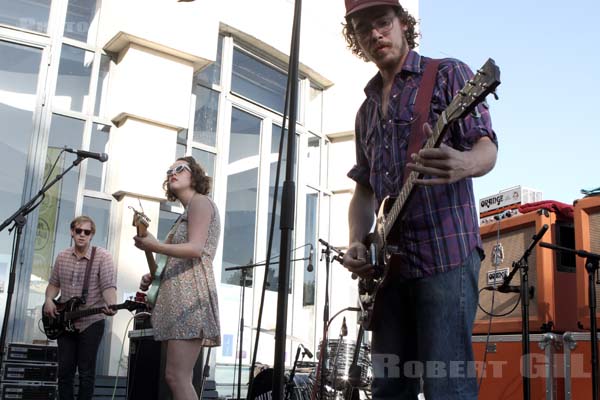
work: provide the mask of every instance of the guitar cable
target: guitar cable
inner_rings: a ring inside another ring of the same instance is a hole
[[[126,326],[122,340],[122,343],[119,357],[117,365],[117,370],[115,376],[115,381],[111,398],[111,400],[115,400],[117,385],[118,387],[119,372],[122,360],[125,341],[131,323],[135,318],[142,317],[151,316],[151,312],[142,311],[144,312],[139,312],[133,315],[129,320]],[[136,359],[138,353],[136,351]],[[128,358],[128,364],[130,361]]]

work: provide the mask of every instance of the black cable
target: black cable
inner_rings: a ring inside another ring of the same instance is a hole
[[[517,302],[516,302],[514,307],[509,311],[505,313],[501,314],[495,314],[493,313],[493,309],[489,312],[482,308],[481,304],[478,301],[478,308],[487,315],[491,317],[503,317],[508,315],[514,311],[520,303],[521,297],[520,299],[520,295]],[[485,289],[480,289],[479,292],[480,293]]]

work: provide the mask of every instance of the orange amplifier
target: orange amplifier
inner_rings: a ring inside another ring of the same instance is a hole
[[[528,259],[528,270],[529,286],[533,288],[533,295],[529,307],[530,329],[532,333],[578,331],[576,309],[577,296],[576,289],[575,256],[570,257],[536,245]],[[503,281],[502,277],[508,275],[513,268],[513,263],[519,260],[532,242],[532,238],[545,224],[550,227],[541,240],[565,247],[573,247],[574,237],[572,221],[559,219],[555,213],[540,208],[540,210],[503,219],[497,223],[481,226],[480,231],[486,258],[482,261],[479,278],[479,289],[493,285],[495,280],[497,285]],[[486,334],[488,329],[497,334],[520,333],[522,324],[521,305],[517,304],[519,300],[519,293],[502,293],[495,291],[482,290],[479,295],[479,306],[477,310],[473,334]],[[504,250],[504,262],[497,267],[492,264],[492,250],[499,240]],[[517,272],[509,285],[520,286],[520,273]],[[490,329],[490,312],[496,315],[492,319]]]
[[[600,254],[600,195],[584,198],[576,201],[574,207],[575,233],[575,249]],[[590,318],[588,300],[588,285],[589,279],[588,274],[585,268],[585,259],[577,256],[576,263],[577,307],[577,317],[581,325],[585,329],[590,329]],[[596,279],[595,287],[598,298],[596,300],[597,312],[596,310],[596,317],[597,322],[600,326],[600,308],[597,307],[600,302],[600,285]]]
[[[491,335],[488,340],[487,335],[474,335],[472,339],[478,382],[481,382],[479,389],[479,398],[487,400],[523,400],[523,392],[522,336],[518,335]],[[552,333],[544,334],[530,334],[530,381],[530,388],[531,400],[563,399],[564,391],[564,381],[555,362],[562,360],[562,354],[558,353],[561,348],[560,344],[562,336]],[[575,397],[575,399],[584,399],[585,397]]]

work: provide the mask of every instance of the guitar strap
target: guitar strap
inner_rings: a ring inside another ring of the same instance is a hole
[[[86,300],[88,292],[88,290],[90,275],[91,268],[94,258],[96,250],[96,246],[94,246],[93,245],[90,259],[88,260],[84,279],[84,283],[81,298],[82,304],[86,304]]]
[[[421,149],[426,138],[422,128],[424,123],[428,121],[429,111],[437,74],[438,67],[441,61],[440,59],[430,59],[426,66],[416,97],[414,115],[414,121],[411,130],[407,153],[407,163],[411,162],[410,155],[417,152]],[[403,177],[403,184],[405,183],[411,171],[405,165]]]

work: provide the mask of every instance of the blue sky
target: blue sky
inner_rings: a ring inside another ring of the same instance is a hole
[[[420,0],[420,53],[434,58],[451,57],[462,59],[475,70],[491,57],[500,68],[502,84],[498,88],[499,101],[487,97],[491,106],[492,122],[500,143],[498,160],[495,169],[487,175],[475,180],[475,195],[477,200],[512,186],[520,185],[543,191],[543,199],[571,203],[582,196],[579,190],[600,187],[600,138],[597,118],[600,118],[600,71],[598,51],[600,38],[600,3],[595,0],[577,0],[573,2],[526,0],[522,1]]]

